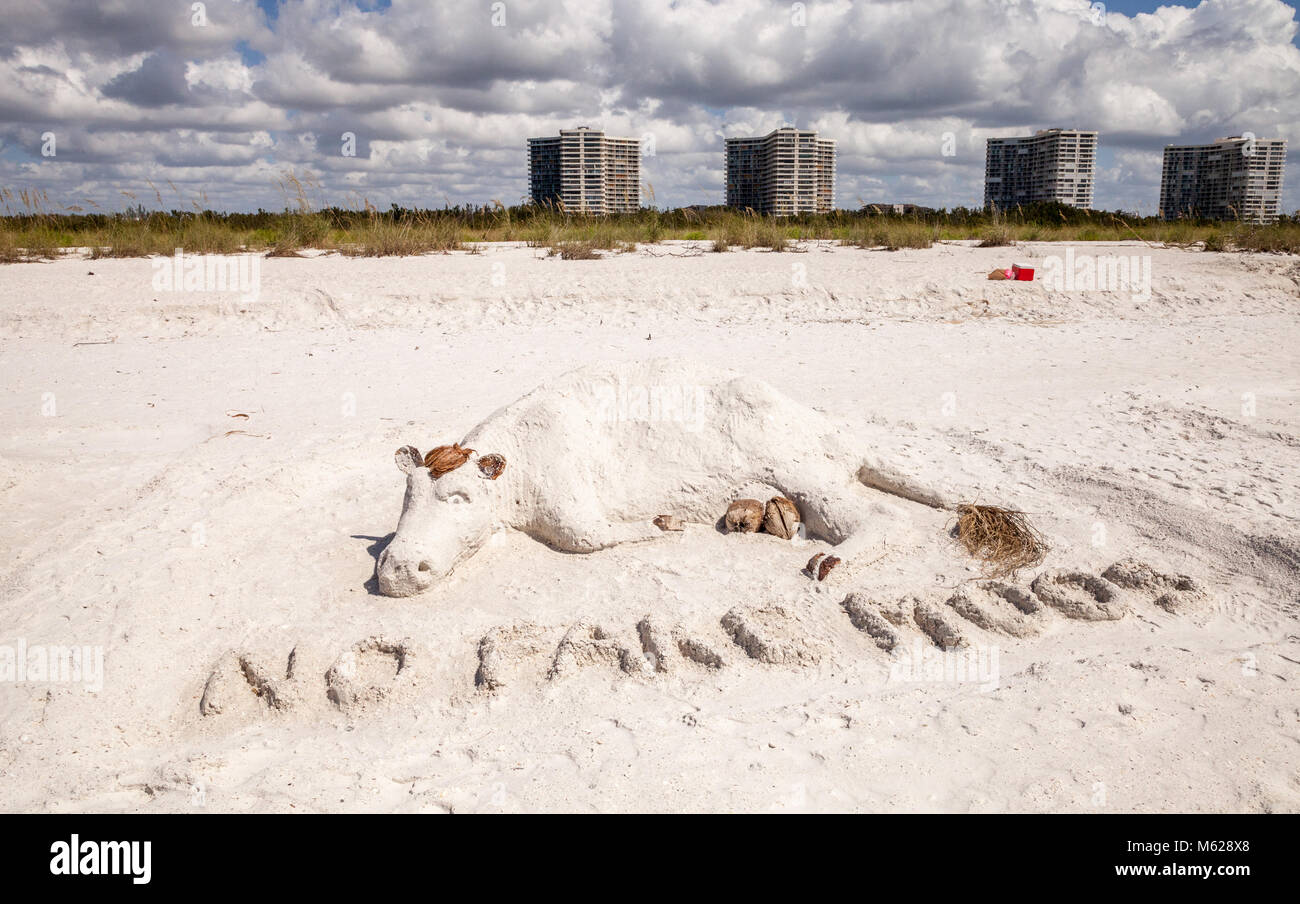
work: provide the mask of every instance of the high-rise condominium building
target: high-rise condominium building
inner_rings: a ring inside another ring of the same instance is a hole
[[[988,139],[986,153],[985,206],[1005,210],[1021,204],[1054,201],[1078,208],[1092,208],[1098,132],[1058,128],[1038,131],[1033,136]]]
[[[834,140],[818,138],[816,132],[783,127],[761,137],[726,139],[726,205],[732,207],[748,207],[759,213],[783,216],[809,212],[827,212],[833,208],[836,161],[836,148]]]
[[[1286,151],[1286,140],[1236,137],[1218,139],[1211,145],[1165,146],[1160,201],[1161,216],[1167,219],[1189,216],[1217,219],[1236,219],[1262,223],[1275,222],[1278,216]]]
[[[640,144],[638,139],[610,137],[584,126],[561,131],[558,137],[529,138],[529,177],[531,198],[538,204],[561,204],[567,211],[594,214],[634,211],[640,208]]]

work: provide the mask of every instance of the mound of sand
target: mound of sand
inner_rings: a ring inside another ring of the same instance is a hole
[[[1152,255],[1151,298],[984,280],[1006,250],[948,246],[889,254],[810,244],[798,255],[746,253],[561,262],[517,246],[407,260],[277,259],[263,261],[257,302],[201,293],[151,293],[148,261],[6,265],[0,285],[0,543],[9,554],[0,582],[0,802],[10,810],[1074,810],[1300,810],[1291,690],[1300,679],[1297,326],[1295,258],[1109,247],[1091,251]],[[708,425],[728,443],[700,446],[699,468],[655,469],[652,431],[633,418],[590,426],[585,445],[600,446],[621,429],[617,455],[548,457],[542,469],[508,448],[500,488],[521,473],[555,500],[593,494],[611,521],[646,520],[646,537],[577,553],[554,542],[557,530],[510,522],[420,595],[396,599],[380,594],[375,563],[392,545],[407,478],[393,467],[393,449],[462,441],[497,411],[580,366],[613,359],[635,370],[665,357],[762,381],[794,407],[732,394],[738,424]],[[953,515],[862,482],[863,462],[926,485],[939,497],[1024,510],[1052,547],[1041,567],[989,582],[951,536]],[[780,492],[811,513],[808,538],[723,533],[715,525],[730,497],[768,498]],[[847,495],[873,543],[816,583],[799,570],[851,533],[836,514]],[[708,500],[670,513],[636,501],[652,490],[665,500]],[[774,462],[805,476],[802,499],[784,492]],[[650,520],[663,513],[684,518],[684,530],[661,532]],[[1055,252],[1029,245],[1015,259]]]

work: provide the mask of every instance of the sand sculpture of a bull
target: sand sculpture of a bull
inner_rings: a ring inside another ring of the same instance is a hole
[[[381,592],[394,597],[420,593],[479,550],[494,533],[511,527],[565,552],[587,552],[663,536],[652,520],[663,513],[712,524],[743,485],[763,484],[796,502],[809,535],[833,543],[842,559],[861,553],[907,525],[906,502],[946,508],[940,493],[859,449],[852,449],[838,427],[821,414],[782,395],[764,382],[726,371],[667,359],[641,363],[595,366],[576,370],[494,412],[458,444],[474,451],[464,465],[435,478],[413,446],[404,446],[395,453],[398,466],[408,477],[397,533],[381,555],[376,569]]]

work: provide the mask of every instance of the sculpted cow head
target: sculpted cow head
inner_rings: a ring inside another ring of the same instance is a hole
[[[485,543],[495,527],[498,509],[497,498],[506,489],[494,480],[505,468],[504,457],[494,454],[474,456],[464,465],[435,478],[414,446],[406,446],[396,450],[396,464],[408,477],[402,513],[393,539],[380,556],[377,571],[380,592],[390,596],[408,596],[421,592],[451,572],[457,563],[471,555]]]

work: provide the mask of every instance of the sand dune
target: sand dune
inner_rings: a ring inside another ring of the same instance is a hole
[[[985,280],[992,267],[1064,252],[1047,245],[985,250],[956,244],[894,254],[811,244],[801,254],[703,253],[672,243],[599,261],[560,261],[519,245],[402,260],[266,259],[256,299],[225,293],[154,291],[150,261],[77,260],[0,267],[0,546],[0,650],[92,649],[102,651],[102,686],[30,676],[0,681],[0,803],[7,810],[615,810],[1298,811],[1296,691],[1300,675],[1300,471],[1300,262],[1289,256],[1210,254],[1140,245],[1077,246],[1078,253],[1150,256],[1150,297]],[[401,513],[405,478],[392,466],[395,448],[456,442],[498,408],[584,364],[681,359],[756,377],[928,483],[1030,513],[1053,547],[1041,568],[990,584],[948,535],[952,512],[909,505],[910,529],[816,583],[800,569],[828,540],[725,534],[697,516],[682,530],[581,555],[557,550],[520,530],[504,531],[420,595],[383,597],[374,572]]]

